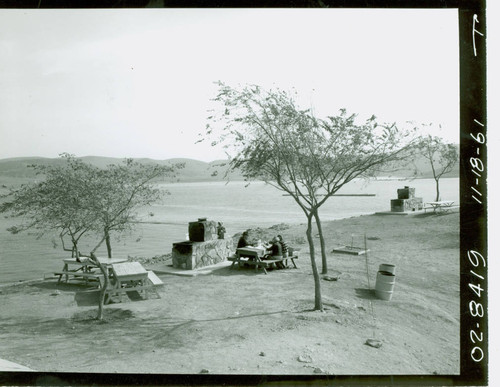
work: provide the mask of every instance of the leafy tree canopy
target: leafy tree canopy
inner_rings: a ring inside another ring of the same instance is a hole
[[[416,142],[415,127],[410,130],[401,130],[394,124],[379,123],[374,115],[360,124],[355,114],[348,114],[344,108],[338,115],[317,119],[310,109],[301,109],[297,104],[293,95],[281,90],[266,90],[254,85],[241,88],[232,88],[219,81],[219,93],[214,100],[223,106],[209,117],[206,134],[214,139],[212,145],[223,144],[230,158],[230,169],[240,169],[247,180],[260,179],[289,194],[301,208],[307,218],[307,236],[315,287],[315,309],[322,310],[321,291],[319,276],[315,260],[315,248],[312,233],[312,222],[314,218],[319,233],[322,253],[323,273],[327,272],[325,244],[318,211],[321,205],[344,185],[356,178],[369,176],[385,165],[408,159]]]
[[[416,128],[400,128],[394,124],[379,123],[376,117],[372,116],[359,124],[357,114],[350,114],[344,109],[340,110],[339,114],[321,119],[314,116],[310,109],[302,109],[296,105],[294,96],[282,90],[265,90],[258,86],[247,86],[241,89],[232,88],[219,81],[219,92],[215,100],[223,105],[223,114],[213,114],[207,127],[207,135],[220,134],[212,144],[222,144],[231,157],[231,169],[240,168],[247,179],[262,179],[296,197],[307,198],[301,202],[308,208],[319,206],[330,196],[351,180],[361,177],[367,177],[385,168],[392,168],[398,162],[406,162],[416,143]],[[320,201],[317,195],[324,195]]]
[[[447,143],[439,136],[427,135],[429,136],[422,136],[420,140],[419,147],[422,155],[429,161],[436,185],[436,196],[435,200],[437,201],[441,200],[441,197],[439,183],[440,178],[444,175],[451,172],[457,163],[459,158],[458,149],[456,145]]]
[[[137,217],[137,209],[147,206],[160,199],[162,192],[151,183],[161,177],[175,176],[175,171],[183,166],[179,164],[163,166],[155,164],[144,165],[127,158],[122,165],[111,165],[103,169],[85,163],[69,154],[61,154],[66,163],[59,165],[32,165],[40,181],[24,185],[8,194],[8,199],[0,207],[0,212],[6,212],[22,222],[10,228],[11,233],[32,229],[37,229],[39,237],[49,230],[59,230],[62,238],[70,236],[74,249],[81,236],[90,233],[109,236],[112,231],[120,233],[132,228]]]

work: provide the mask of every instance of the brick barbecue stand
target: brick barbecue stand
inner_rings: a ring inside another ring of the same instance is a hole
[[[415,197],[415,188],[410,188],[408,185],[403,188],[397,190],[398,199],[391,199],[391,212],[404,212],[422,210],[423,208],[423,199],[419,197]]]
[[[172,262],[174,268],[190,270],[212,265],[226,260],[228,256],[234,253],[234,247],[232,238],[227,238],[218,239],[217,221],[209,221],[205,218],[200,218],[195,222],[190,222],[188,229],[189,240],[180,242],[173,243],[172,250]]]

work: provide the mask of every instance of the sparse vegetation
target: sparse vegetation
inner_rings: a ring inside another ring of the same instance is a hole
[[[40,237],[47,232],[57,230],[64,250],[70,251],[77,260],[82,256],[89,257],[94,264],[100,268],[105,280],[101,293],[98,318],[102,320],[104,296],[108,283],[108,274],[95,255],[95,251],[105,242],[107,248],[108,258],[112,257],[111,238],[112,234],[119,235],[133,229],[137,221],[136,209],[147,206],[159,200],[162,192],[151,183],[159,177],[175,176],[175,171],[183,165],[162,166],[153,164],[144,165],[127,158],[122,165],[111,165],[103,169],[86,163],[68,154],[62,154],[63,162],[56,165],[32,165],[40,182],[25,184],[3,196],[5,200],[0,207],[0,213],[8,213],[22,223],[9,228],[10,233],[18,233],[22,231],[35,230]],[[89,234],[98,235],[98,241],[93,249],[85,253],[80,252],[78,244],[82,237]]]
[[[431,167],[432,175],[436,184],[436,196],[435,201],[441,200],[439,181],[441,177],[453,171],[453,169],[458,162],[459,156],[457,146],[453,144],[446,143],[441,137],[429,135],[422,137],[420,144],[421,153],[427,160]]]
[[[235,89],[219,81],[219,91],[215,101],[221,103],[220,110],[210,115],[206,133],[207,137],[215,136],[212,146],[222,144],[231,158],[229,170],[239,170],[247,180],[262,180],[292,197],[307,217],[308,226],[306,233],[308,241],[315,285],[315,309],[322,310],[321,289],[315,258],[315,249],[312,233],[313,220],[319,232],[322,260],[322,274],[328,273],[326,252],[319,212],[320,207],[341,188],[354,179],[372,176],[381,170],[384,165],[409,159],[417,138],[414,128],[408,130],[399,128],[394,124],[379,123],[374,115],[362,123],[358,123],[356,114],[348,114],[346,110],[341,110],[339,115],[319,119],[308,109],[302,109],[295,103],[295,96],[281,90],[265,90],[255,85]]]

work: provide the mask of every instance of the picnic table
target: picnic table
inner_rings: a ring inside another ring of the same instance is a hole
[[[110,269],[111,273],[110,274],[111,286],[106,289],[106,295],[108,296],[104,303],[110,302],[112,295],[118,295],[120,302],[122,301],[122,293],[132,291],[143,291],[144,298],[148,299],[147,290],[153,287],[153,283],[148,282],[148,271],[138,262],[123,262],[121,263],[116,263],[111,265]]]
[[[298,258],[298,255],[278,257],[273,257],[273,259],[263,259],[266,252],[266,249],[262,247],[256,247],[249,246],[245,247],[236,249],[236,254],[232,257],[230,257],[227,259],[233,262],[231,268],[237,263],[239,269],[242,263],[249,265],[255,266],[255,271],[257,272],[259,268],[262,268],[265,274],[268,274],[266,268],[268,268],[274,264],[280,262],[286,261],[290,259],[296,269],[297,267],[294,260]]]
[[[79,261],[75,258],[67,258],[62,260],[64,265],[62,270],[53,274],[60,276],[59,277],[58,283],[62,281],[63,275],[67,284],[70,279],[83,280],[86,284],[91,280],[95,280],[99,281],[99,279],[102,275],[98,269],[98,266],[93,263],[88,257],[82,257]],[[102,265],[109,270],[112,264],[126,262],[128,259],[120,258],[98,258]]]
[[[454,201],[435,201],[433,202],[428,202],[428,204],[432,207],[426,207],[425,210],[428,208],[432,208],[434,212],[434,213],[441,212],[445,212],[450,210],[454,203]]]
[[[100,262],[108,272],[109,281],[105,293],[105,304],[110,302],[117,295],[121,303],[123,293],[134,291],[141,292],[144,299],[148,299],[148,292],[156,293],[159,299],[160,296],[156,288],[163,285],[162,281],[153,271],[147,270],[138,262],[128,262],[128,260],[123,258],[98,258]],[[64,275],[67,283],[70,279],[80,280],[84,280],[86,284],[90,281],[97,281],[97,286],[102,290],[104,286],[104,276],[99,269],[97,265],[87,258],[81,258],[79,262],[74,258],[63,259],[64,265],[63,270],[54,274],[59,276],[60,283]]]

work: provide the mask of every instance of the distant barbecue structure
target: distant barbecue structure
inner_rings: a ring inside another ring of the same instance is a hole
[[[397,189],[398,199],[391,199],[391,212],[405,212],[421,210],[423,209],[423,199],[419,197],[415,197],[415,188],[410,188],[409,186],[405,186],[405,187],[401,189]]]
[[[222,224],[215,221],[210,221],[205,218],[199,218],[197,221],[188,223],[188,232],[189,240],[180,242],[173,243],[172,250],[172,259],[173,267],[177,268],[190,270],[212,265],[223,261],[234,252],[234,248],[232,238],[224,238],[224,234],[220,229]]]

